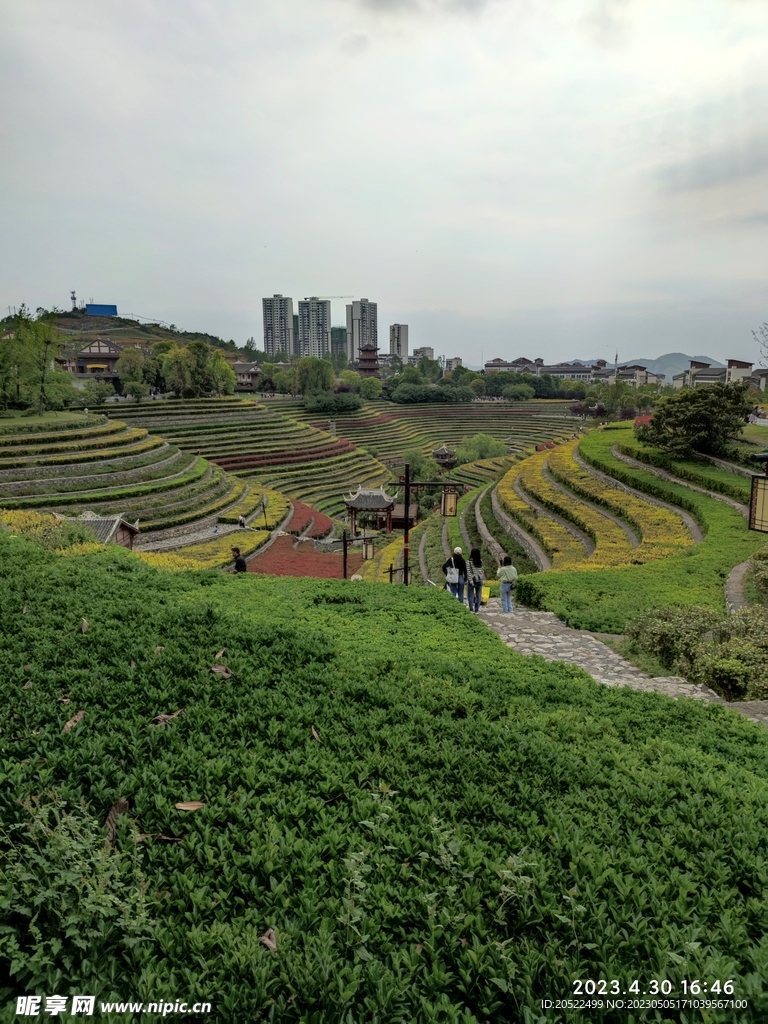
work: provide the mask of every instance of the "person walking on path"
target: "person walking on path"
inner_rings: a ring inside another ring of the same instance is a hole
[[[240,513],[238,521],[240,528],[245,528],[246,526],[246,520],[244,515]]]
[[[245,559],[242,555],[239,547],[234,547],[231,549],[234,556],[234,569],[235,573],[247,572],[247,565]]]
[[[464,586],[467,570],[466,563],[462,555],[462,549],[458,546],[454,548],[454,554],[442,565],[442,570],[446,576],[446,580],[451,593],[460,601],[464,604]]]
[[[512,565],[511,556],[504,556],[503,562],[497,570],[497,577],[501,580],[500,592],[501,604],[502,612],[510,613],[513,607],[512,596],[518,575],[516,568]]]
[[[467,563],[467,593],[469,610],[476,613],[480,611],[482,593],[482,589],[485,578],[481,557],[481,551],[477,548],[472,548]]]

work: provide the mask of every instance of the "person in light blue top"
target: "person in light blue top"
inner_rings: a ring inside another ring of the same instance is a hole
[[[497,577],[501,580],[500,593],[502,612],[508,613],[511,612],[513,607],[512,596],[518,575],[516,568],[512,565],[511,556],[505,556],[502,563],[497,571]]]

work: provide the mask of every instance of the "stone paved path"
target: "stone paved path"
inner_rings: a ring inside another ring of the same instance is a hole
[[[739,702],[727,703],[708,687],[690,683],[682,677],[651,677],[631,664],[591,633],[569,628],[551,612],[534,611],[516,606],[510,614],[501,613],[499,599],[491,599],[478,615],[508,645],[521,654],[539,654],[549,661],[561,661],[581,667],[598,682],[608,686],[626,686],[636,690],[663,693],[673,698],[686,697],[723,704],[768,727],[768,701]]]

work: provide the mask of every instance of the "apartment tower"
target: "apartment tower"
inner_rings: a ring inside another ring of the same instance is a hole
[[[350,362],[358,363],[360,347],[377,348],[377,304],[364,297],[346,306],[347,326],[347,356]]]
[[[408,360],[408,325],[404,324],[394,324],[390,326],[390,345],[389,352],[390,356],[398,356],[405,365]]]
[[[294,330],[293,299],[276,293],[272,298],[263,298],[264,351],[269,355],[274,356],[281,351],[290,356],[294,351]]]
[[[329,300],[323,300],[316,297],[311,297],[299,302],[299,345],[302,357],[310,356],[320,358],[331,351],[331,305]]]

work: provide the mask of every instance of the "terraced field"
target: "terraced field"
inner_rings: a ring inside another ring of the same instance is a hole
[[[456,447],[465,438],[481,431],[506,442],[510,454],[524,455],[532,451],[535,445],[554,438],[563,439],[572,437],[579,421],[568,414],[569,403],[540,401],[523,403],[481,402],[453,406],[427,405],[399,406],[384,402],[369,402],[356,413],[335,418],[337,435],[359,446],[375,448],[378,457],[386,462],[398,460],[408,448],[419,447],[426,453],[443,443]],[[304,412],[300,405],[286,404],[296,415],[318,427],[328,425],[329,416]]]
[[[81,425],[47,423],[44,429],[32,429],[21,419],[0,428],[0,504],[7,509],[35,509],[55,511],[74,516],[85,510],[106,514],[123,514],[129,521],[139,521],[142,536],[151,533],[154,540],[165,531],[179,530],[179,544],[184,544],[184,530],[205,521],[214,524],[218,515],[245,498],[248,486],[207,460],[171,444],[144,428],[99,416],[83,417]]]
[[[642,563],[676,554],[695,542],[681,515],[610,486],[576,460],[577,441],[571,441],[553,450],[545,450],[523,461],[506,475],[499,486],[499,495],[504,506],[514,520],[542,545],[551,558],[553,569],[579,568],[590,569]]]
[[[229,473],[284,492],[332,516],[343,510],[343,494],[355,490],[358,484],[376,486],[390,479],[391,474],[382,463],[346,439],[339,438],[279,411],[264,408],[250,399],[225,398],[194,401],[164,401],[127,408],[127,419],[162,434],[183,450],[209,459]]]

